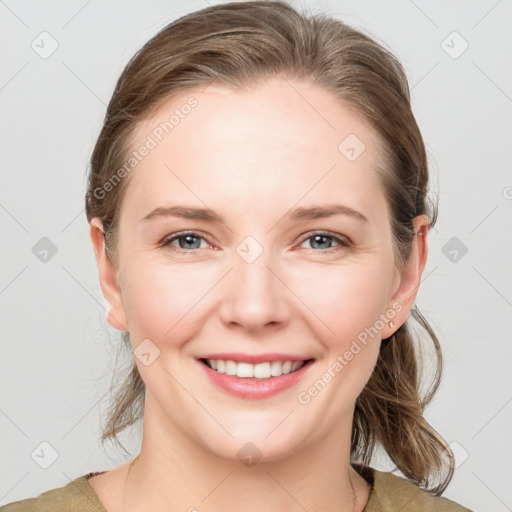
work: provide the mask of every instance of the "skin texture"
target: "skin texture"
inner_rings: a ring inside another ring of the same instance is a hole
[[[121,212],[118,268],[105,256],[101,220],[91,221],[91,234],[102,290],[111,307],[107,320],[118,329],[130,332],[133,349],[147,338],[161,353],[149,366],[135,359],[147,389],[142,449],[133,461],[89,480],[108,510],[188,510],[190,506],[202,511],[241,509],[248,511],[353,510],[351,480],[358,500],[355,510],[363,510],[371,488],[349,465],[351,429],[354,405],[376,364],[381,338],[389,337],[407,318],[414,301],[427,258],[428,219],[423,215],[414,218],[415,235],[411,257],[401,272],[394,263],[388,205],[374,167],[381,159],[375,132],[348,106],[315,84],[275,78],[242,92],[211,85],[205,89],[189,90],[160,106],[155,115],[138,127],[132,147],[139,148],[155,128],[193,95],[199,104],[133,169]],[[266,399],[241,399],[219,389],[206,378],[197,358],[210,352],[234,352],[252,354],[283,352],[316,359],[301,380],[294,386]],[[324,375],[363,330],[373,325],[396,304],[401,309],[393,316],[394,328],[386,323],[310,402],[302,405],[296,397]],[[215,225],[202,220],[157,217],[149,221],[140,220],[155,208],[179,204],[211,209],[225,220]],[[339,202],[366,215],[368,223],[346,215],[291,221],[287,216],[293,208],[325,205]],[[352,162],[337,147],[349,134],[356,134],[367,148]],[[258,463],[247,468],[236,454],[249,441],[262,453]],[[249,264],[236,250],[248,235],[258,242],[248,246],[253,255],[258,243],[263,253]],[[186,244],[175,239],[167,248],[158,244],[170,235],[192,229],[202,237]],[[352,242],[351,248],[332,238],[308,238],[320,229]]]

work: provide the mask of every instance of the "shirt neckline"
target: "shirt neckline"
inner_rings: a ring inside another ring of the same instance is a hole
[[[368,499],[362,511],[363,512],[381,512],[381,507],[379,506],[378,497],[375,487],[375,477],[377,476],[377,472],[374,468],[357,463],[351,463],[351,465],[356,471],[361,476],[370,484],[371,488]],[[99,498],[89,481],[91,477],[106,473],[108,470],[90,472],[78,478],[75,482],[82,481],[84,485],[82,490],[90,501],[92,502],[97,512],[108,512]]]

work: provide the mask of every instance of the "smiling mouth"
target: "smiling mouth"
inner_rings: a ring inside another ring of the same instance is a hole
[[[305,365],[313,361],[313,359],[298,361],[272,361],[255,364],[244,362],[237,362],[232,360],[212,359],[200,359],[201,362],[215,372],[247,379],[253,378],[260,379],[269,379],[296,372]]]

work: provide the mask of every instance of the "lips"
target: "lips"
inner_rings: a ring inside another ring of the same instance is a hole
[[[264,354],[256,355],[227,353],[208,354],[198,359],[200,366],[212,383],[224,391],[236,396],[248,399],[258,399],[270,397],[296,384],[305,374],[313,363],[315,359],[291,354]]]

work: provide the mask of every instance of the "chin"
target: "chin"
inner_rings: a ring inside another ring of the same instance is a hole
[[[313,438],[312,433],[308,434],[302,425],[297,424],[298,417],[293,418],[294,413],[287,417],[289,410],[286,414],[265,414],[261,411],[257,412],[241,411],[237,418],[218,418],[219,422],[228,430],[229,434],[222,429],[217,429],[214,435],[211,429],[205,432],[198,433],[204,447],[213,454],[227,460],[238,461],[250,466],[255,460],[259,463],[273,462],[285,459],[304,447],[305,440]],[[204,429],[204,422],[199,427]]]
[[[235,438],[220,444],[213,444],[211,439],[208,439],[206,447],[212,454],[225,460],[245,464],[248,468],[257,464],[272,463],[284,460],[294,454],[298,450],[300,442],[290,440],[287,442],[281,437],[276,436],[274,440],[265,439],[264,437],[260,439],[252,439],[247,438],[242,440]]]

